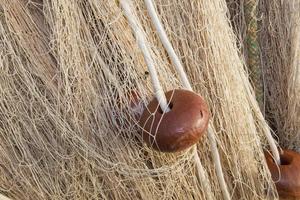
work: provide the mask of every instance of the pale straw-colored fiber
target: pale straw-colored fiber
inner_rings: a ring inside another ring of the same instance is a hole
[[[292,0],[290,1],[276,1],[272,2],[266,1],[261,1],[261,12],[264,13],[262,22],[261,41],[261,50],[265,81],[265,86],[266,90],[265,94],[266,98],[266,116],[274,130],[282,147],[294,150],[300,152],[300,0]]]
[[[154,96],[154,91],[146,64],[140,48],[118,1],[106,0],[79,0],[75,1],[55,0],[34,1],[16,0],[0,0],[0,165],[0,193],[13,199],[29,200],[34,199],[148,199],[209,199],[222,199],[222,192],[217,176],[207,135],[197,144],[197,152],[206,174],[206,180],[197,180],[193,149],[173,154],[160,153],[143,144],[138,123],[136,117]],[[156,0],[155,8],[176,53],[179,57],[195,92],[203,96],[210,107],[212,130],[215,136],[226,183],[232,199],[277,199],[277,194],[264,160],[263,149],[269,149],[264,133],[269,130],[260,111],[248,79],[227,14],[226,0],[196,1],[166,0]],[[132,6],[146,36],[162,88],[166,91],[183,87],[147,13],[144,0],[134,0]],[[141,100],[138,110],[130,107],[133,91],[138,92]],[[210,188],[211,194],[206,194],[203,185]]]
[[[300,125],[300,74],[300,23],[300,0],[280,1],[275,1],[261,0],[257,6],[257,15],[258,27],[257,31],[259,46],[260,58],[260,62],[258,66],[263,71],[264,99],[262,110],[271,127],[274,131],[274,136],[282,148],[287,148],[300,152],[300,135],[299,131]],[[239,39],[238,43],[242,57],[247,60],[248,56],[246,40],[247,36],[246,31],[248,25],[245,18],[245,0],[227,0],[231,16],[230,16],[235,32]]]

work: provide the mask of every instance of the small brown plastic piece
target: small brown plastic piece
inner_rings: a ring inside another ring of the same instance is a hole
[[[142,114],[140,121],[140,126],[143,128],[142,132],[143,140],[150,146],[157,150],[164,152],[177,152],[186,149],[199,141],[200,138],[204,133],[207,128],[209,119],[209,113],[207,105],[202,97],[193,92],[186,90],[176,90],[167,91],[166,95],[167,101],[171,110],[167,113],[163,113],[156,98],[152,100]]]
[[[281,156],[281,165],[277,166],[275,162],[270,153],[266,152],[265,151],[265,155],[268,167],[271,173],[273,181],[274,181],[280,198],[287,199],[300,199],[300,154],[296,152],[289,150],[283,150],[283,153],[279,156]]]

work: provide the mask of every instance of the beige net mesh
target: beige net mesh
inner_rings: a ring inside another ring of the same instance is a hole
[[[265,101],[263,111],[270,125],[278,137],[280,145],[283,147],[299,151],[299,142],[300,110],[299,97],[300,77],[299,73],[300,67],[299,50],[300,38],[299,34],[300,20],[300,0],[282,1],[270,1],[264,0],[259,2],[257,19],[259,24],[259,30],[258,28],[261,58],[261,67],[263,71],[263,76]],[[241,53],[247,60],[247,50],[245,49],[246,37],[246,28],[247,26],[245,18],[245,1],[226,0],[230,9],[231,19],[235,32],[239,39],[238,45],[240,46]]]
[[[276,132],[280,143],[283,147],[295,150],[300,151],[300,81],[300,11],[300,0],[291,0],[293,1],[275,2],[262,1],[261,9],[265,16],[262,22],[262,31],[261,35],[262,55],[266,91],[267,111],[266,116],[269,121]]]
[[[117,2],[113,1],[85,0],[72,1],[56,0],[33,1],[17,0],[1,0],[0,49],[1,72],[0,77],[0,192],[14,199],[205,199],[210,195],[215,199],[222,199],[221,190],[217,180],[211,156],[210,148],[206,136],[198,145],[199,155],[208,175],[211,189],[214,194],[206,194],[203,189],[203,180],[197,180],[191,151],[172,154],[165,154],[154,151],[142,143],[139,127],[135,118],[136,112],[130,106],[133,91],[138,92],[144,105],[153,97],[153,89],[142,54],[137,45],[131,29]],[[236,46],[236,40],[227,18],[227,9],[225,0],[199,1],[159,0],[154,3],[173,46],[180,57],[196,92],[204,96],[209,104],[226,182],[233,199],[273,199],[277,196],[264,161],[263,150],[265,146],[264,132],[269,131],[256,102]],[[164,91],[182,87],[145,9],[143,1],[133,1],[133,6],[151,46],[151,54],[155,62]]]

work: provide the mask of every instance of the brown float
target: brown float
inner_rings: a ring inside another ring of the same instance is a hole
[[[273,181],[275,182],[278,193],[280,197],[280,198],[287,199],[300,199],[300,154],[296,152],[289,150],[283,150],[282,154],[280,155],[281,161],[281,165],[277,166],[274,160],[269,152],[265,152],[266,161],[272,176]]]
[[[207,105],[202,97],[193,92],[186,90],[175,90],[167,91],[166,96],[170,111],[166,113],[163,113],[156,98],[152,100],[142,114],[140,121],[140,125],[143,129],[142,131],[143,139],[147,144],[157,150],[164,152],[174,152],[186,149],[199,141],[200,138],[204,133],[208,125],[209,117],[209,113]]]

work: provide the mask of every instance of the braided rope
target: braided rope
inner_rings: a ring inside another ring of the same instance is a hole
[[[255,92],[256,97],[261,109],[263,108],[264,96],[264,88],[262,76],[262,70],[260,61],[259,44],[257,38],[257,32],[258,28],[256,16],[257,16],[257,6],[258,0],[247,0],[244,5],[245,15],[245,20],[247,25],[246,34],[246,41],[248,57],[247,62],[250,74],[250,79],[253,84]]]
[[[247,62],[250,74],[250,79],[253,84],[254,89],[256,97],[261,109],[263,108],[264,96],[264,89],[262,73],[262,69],[260,61],[259,42],[258,44],[257,33],[258,28],[257,19],[257,10],[258,0],[246,0],[244,5],[245,15],[245,20],[247,25],[246,38],[246,42],[248,54],[248,58]],[[270,130],[264,131],[272,152],[272,153],[277,164],[280,164],[280,155],[275,141],[271,134]]]

